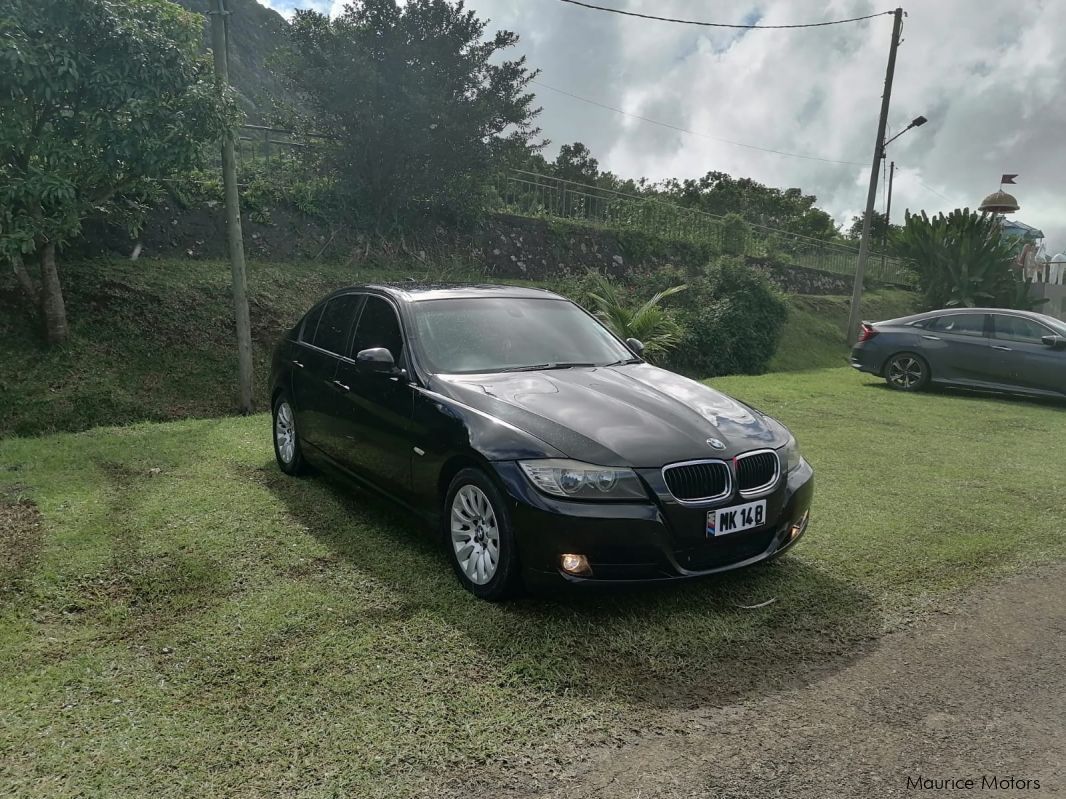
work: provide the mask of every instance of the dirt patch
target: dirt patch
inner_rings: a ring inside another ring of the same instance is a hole
[[[798,799],[903,797],[932,791],[924,781],[963,780],[963,789],[949,791],[959,796],[1066,796],[1066,600],[1066,567],[1059,566],[1009,580],[970,596],[956,607],[908,631],[886,636],[872,653],[839,672],[813,684],[673,715],[674,734],[633,737],[626,746],[570,754],[583,765],[545,769],[544,773],[501,777],[496,785],[465,786],[457,795],[514,799],[536,797],[640,796],[644,799],[783,797]]]
[[[22,590],[23,580],[33,568],[37,560],[41,546],[43,534],[42,518],[35,504],[28,499],[19,496],[15,486],[0,490],[0,601]]]

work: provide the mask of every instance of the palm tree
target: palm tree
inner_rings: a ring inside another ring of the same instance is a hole
[[[589,294],[597,318],[622,339],[636,338],[644,344],[644,355],[650,357],[664,354],[677,346],[683,331],[678,323],[668,311],[660,305],[663,300],[686,289],[686,285],[679,285],[659,292],[638,307],[627,305],[616,286],[605,277],[601,275],[596,277],[594,290]]]

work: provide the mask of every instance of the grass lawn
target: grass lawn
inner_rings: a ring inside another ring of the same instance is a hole
[[[948,393],[901,395],[845,368],[714,380],[713,384],[775,414],[792,427],[818,474],[811,532],[794,553],[772,566],[675,588],[568,600],[527,599],[499,606],[480,604],[460,589],[428,536],[384,503],[321,479],[286,479],[274,467],[265,417],[180,421],[0,442],[0,751],[0,793],[21,796],[435,796],[448,785],[517,769],[549,776],[554,763],[593,744],[623,741],[635,730],[672,729],[678,709],[766,692],[845,664],[886,629],[909,622],[961,589],[1026,566],[1066,558],[1066,510],[1054,465],[1066,462],[1066,406]],[[756,611],[740,608],[772,598],[777,601]]]

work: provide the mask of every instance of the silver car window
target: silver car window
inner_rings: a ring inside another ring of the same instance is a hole
[[[938,318],[930,325],[929,329],[940,332],[962,335],[983,336],[985,324],[985,314],[976,314],[961,313],[946,315]]]

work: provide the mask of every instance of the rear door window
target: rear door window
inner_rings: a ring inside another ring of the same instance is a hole
[[[317,328],[326,304],[322,303],[311,310],[305,317],[300,332],[299,340],[308,343],[313,343]]]
[[[938,332],[974,336],[983,336],[986,324],[986,314],[971,314],[961,313],[939,317],[927,328]]]
[[[312,342],[315,346],[336,354],[344,354],[346,350],[346,344],[362,298],[360,295],[349,294],[333,298],[326,305],[319,322]]]

